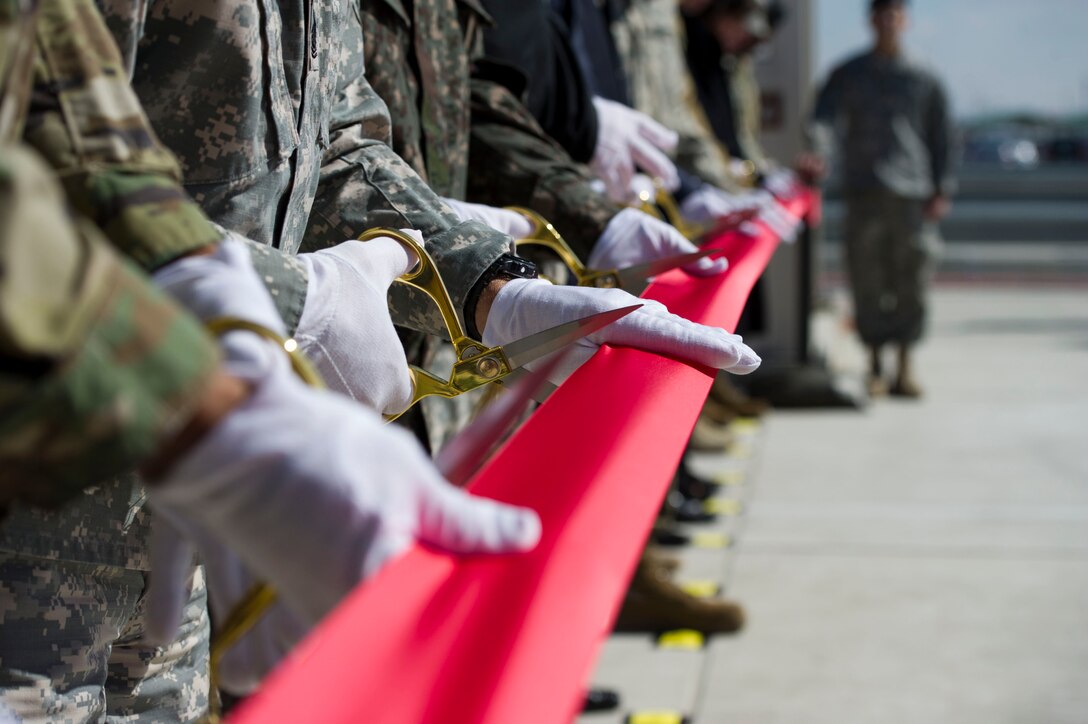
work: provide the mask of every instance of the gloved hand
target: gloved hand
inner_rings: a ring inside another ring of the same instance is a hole
[[[365,242],[350,240],[315,253],[300,254],[297,258],[307,266],[309,277],[306,301],[295,336],[302,350],[315,365],[329,387],[375,410],[388,414],[402,413],[411,401],[413,387],[406,358],[389,313],[387,293],[394,280],[414,267],[418,261],[408,248],[391,238],[380,237]],[[421,240],[420,232],[404,230]]]
[[[525,238],[533,231],[533,224],[527,218],[520,214],[509,210],[480,204],[465,202],[447,198],[443,198],[444,202],[452,208],[462,221],[477,220],[511,237],[515,240]]]
[[[739,195],[731,194],[709,184],[704,184],[686,197],[680,205],[680,210],[685,219],[696,224],[719,228],[734,226],[755,215],[758,204],[747,195]]]
[[[250,254],[240,237],[230,231],[212,254],[186,257],[160,268],[153,275],[153,280],[182,306],[204,322],[221,317],[231,317],[250,321],[281,335],[286,335],[284,325],[266,288],[254,271]]]
[[[636,298],[622,290],[556,286],[539,279],[516,279],[508,282],[498,291],[483,331],[483,342],[489,346],[506,344],[539,331],[595,313],[641,303],[642,307],[602,329],[574,343],[550,380],[555,384],[561,384],[603,344],[628,346],[679,358],[738,374],[749,374],[759,366],[761,360],[739,337],[719,328],[697,324],[671,313],[660,303]]]
[[[404,430],[384,425],[378,415],[338,395],[306,387],[291,371],[285,353],[274,344],[248,332],[237,331],[221,337],[227,370],[250,383],[253,393],[171,467],[161,479],[149,481],[149,501],[156,513],[199,545],[207,546],[209,562],[223,557],[222,548],[232,550],[251,572],[276,587],[285,605],[307,625],[321,617],[361,579],[367,577],[417,539],[452,552],[511,552],[532,549],[540,535],[540,521],[533,511],[474,497],[445,483],[413,437]],[[214,255],[181,259],[155,275],[157,282],[203,319],[228,314],[281,330],[272,300],[251,267],[247,250],[227,240]],[[152,580],[160,591],[154,600],[174,600],[177,607],[156,615],[160,632],[180,614],[183,584],[159,572]],[[177,550],[155,559],[163,562],[155,571],[176,571]]]
[[[594,96],[593,103],[598,115],[599,128],[597,145],[590,163],[591,170],[604,182],[607,194],[616,203],[628,203],[632,177],[638,167],[651,177],[659,179],[671,192],[680,186],[680,178],[675,165],[668,156],[675,149],[679,136],[648,116],[627,106]]]
[[[399,427],[384,425],[377,415],[338,395],[308,388],[293,377],[283,353],[266,343],[255,343],[249,359],[256,387],[251,399],[221,424],[149,492],[154,512],[196,544],[206,565],[212,602],[220,611],[229,611],[251,585],[248,569],[278,590],[291,626],[285,632],[279,623],[255,641],[260,673],[275,663],[304,632],[356,585],[417,540],[454,553],[505,553],[532,549],[540,536],[540,521],[534,512],[475,497],[444,482],[412,435]],[[172,634],[186,597],[180,579],[154,576],[156,619],[148,630]],[[171,569],[158,552],[156,571]]]
[[[766,224],[771,230],[778,237],[785,243],[795,243],[802,225],[802,220],[794,216],[783,207],[769,191],[753,191],[752,196],[760,203],[759,220]]]
[[[627,203],[630,205],[635,205],[640,203],[645,199],[653,203],[656,197],[657,189],[652,179],[647,175],[640,173],[636,173],[633,177],[629,186],[629,190]]]
[[[188,539],[161,515],[154,519],[151,534],[151,573],[147,596],[147,612],[145,620],[145,639],[154,645],[164,645],[175,639],[185,603],[190,597],[192,564],[194,547],[199,548],[210,606],[225,619],[258,582],[238,557],[215,538],[194,526],[189,526],[189,535],[198,538],[199,542]],[[261,616],[254,626],[226,651],[219,663],[217,682],[220,688],[236,696],[250,695],[270,671],[282,660],[310,629],[307,618],[290,610],[279,598]],[[215,620],[214,625],[222,626],[223,620]],[[218,629],[213,632],[213,639],[221,633]]]
[[[789,199],[795,195],[802,184],[797,174],[788,168],[777,167],[764,175],[763,186],[776,197],[782,199]]]
[[[671,256],[698,251],[697,247],[672,226],[637,209],[629,208],[620,211],[608,224],[595,245],[587,263],[590,268],[603,270],[623,268]],[[724,272],[729,265],[725,258],[704,258],[684,268],[693,275],[708,276]]]

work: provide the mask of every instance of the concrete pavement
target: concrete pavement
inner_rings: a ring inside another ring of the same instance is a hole
[[[732,456],[704,456],[695,462],[708,475],[725,472],[737,485],[725,495],[746,502],[742,513],[698,530],[727,530],[740,542],[726,550],[683,550],[679,579],[714,578],[749,610],[750,625],[741,635],[715,639],[701,651],[661,650],[649,636],[614,636],[605,649],[593,683],[618,688],[625,699],[621,714],[584,716],[581,722],[617,722],[632,711],[665,710],[689,716],[697,724],[861,723],[1054,724],[1088,723],[1088,286],[992,287],[979,285],[938,287],[931,333],[918,361],[928,395],[921,403],[881,399],[864,412],[775,412],[745,437]],[[825,329],[817,335],[839,335],[831,361],[842,369],[862,361],[844,329]]]

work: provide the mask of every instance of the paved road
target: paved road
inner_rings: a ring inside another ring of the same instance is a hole
[[[971,286],[942,287],[936,292],[933,331],[919,362],[930,395],[925,402],[880,401],[865,412],[775,412],[734,451],[741,454],[699,459],[704,472],[726,471],[745,484],[727,494],[749,502],[744,513],[719,524],[740,538],[732,550],[685,550],[679,579],[716,578],[750,609],[750,626],[741,636],[716,640],[700,652],[661,650],[647,636],[612,637],[593,681],[619,688],[625,696],[624,713],[657,708],[693,716],[695,724],[975,724],[1082,724],[1088,721],[1088,291],[1083,287]],[[620,722],[621,715],[583,717],[583,722]],[[847,366],[859,356],[842,350],[834,358]]]

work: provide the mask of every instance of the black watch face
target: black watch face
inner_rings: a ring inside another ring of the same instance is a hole
[[[535,264],[527,260],[518,259],[518,274],[524,278],[531,278],[537,276],[537,270]]]
[[[506,259],[502,266],[504,271],[514,276],[521,278],[535,278],[537,275],[537,269],[535,264],[530,260],[520,257],[511,256]]]

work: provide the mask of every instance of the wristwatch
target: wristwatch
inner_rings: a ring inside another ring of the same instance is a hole
[[[480,277],[467,296],[463,311],[465,323],[465,330],[469,337],[476,340],[481,340],[481,332],[476,328],[475,317],[476,307],[484,291],[493,280],[500,279],[508,280],[515,279],[533,279],[538,278],[538,271],[536,265],[529,260],[512,254],[507,253],[500,256]]]

